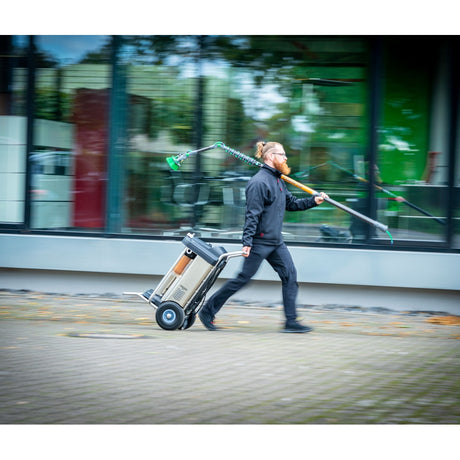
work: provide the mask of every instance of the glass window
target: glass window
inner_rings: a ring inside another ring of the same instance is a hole
[[[456,143],[455,148],[455,171],[454,176],[453,199],[453,247],[459,250],[460,246],[460,135],[459,137],[460,130],[460,97],[458,101],[459,105],[456,109],[457,111]],[[458,94],[458,88],[457,90],[457,96]]]
[[[27,120],[26,115],[26,101],[28,69],[27,56],[28,38],[24,36],[14,36],[2,35],[0,39],[0,225],[18,225],[24,222],[25,197]]]
[[[448,143],[449,129],[449,68],[445,45],[435,37],[400,37],[385,39],[383,118],[379,141],[378,164],[375,172],[378,218],[388,223],[395,239],[407,241],[446,242],[447,190],[449,151]]]
[[[34,146],[30,155],[31,167],[31,227],[37,229],[101,229],[105,228],[106,169],[108,150],[109,114],[111,70],[111,38],[107,36],[35,36],[36,52]]]
[[[195,163],[190,161],[178,174],[171,174],[165,160],[168,155],[190,150],[196,145],[197,80],[198,56],[199,45],[197,37],[179,36],[124,36],[118,59],[126,74],[127,110],[127,150],[124,164],[125,172],[125,192],[123,202],[123,232],[144,232],[157,235],[167,235],[183,226],[190,229],[192,205],[191,184]]]
[[[252,156],[258,140],[273,140],[283,143],[288,154],[293,177],[329,193],[348,206],[356,195],[355,184],[349,172],[363,165],[366,153],[367,131],[367,46],[365,40],[351,37],[337,38],[212,36],[202,37],[124,37],[124,58],[128,67],[129,119],[129,142],[126,201],[128,210],[125,231],[146,231],[164,235],[180,235],[192,229],[206,236],[240,239],[244,217],[246,182],[257,171],[219,149],[209,151],[185,161],[179,171],[169,171],[164,160],[166,156],[222,141],[228,146]],[[286,213],[285,239],[289,241],[350,241],[350,216],[334,207],[324,205],[305,213]],[[305,192],[292,188],[294,194],[305,197]],[[366,198],[365,188],[360,194]]]
[[[370,104],[375,90],[370,84],[371,40],[365,37],[289,36],[139,36],[35,36],[35,84],[33,148],[30,152],[32,229],[75,229],[179,237],[192,230],[202,236],[240,240],[244,219],[246,183],[257,170],[218,148],[188,158],[177,172],[169,169],[165,158],[219,142],[253,157],[258,140],[280,141],[286,150],[292,178],[319,191],[324,191],[340,203],[367,215],[375,208],[377,220],[388,225],[395,240],[418,246],[446,244],[449,196],[454,196],[454,240],[458,241],[458,160],[453,195],[449,195],[450,63],[445,39],[438,37],[383,37],[379,127],[369,125]],[[0,224],[24,222],[27,64],[23,58],[28,40],[17,37],[0,39],[3,48],[15,53],[0,68],[0,115],[21,124],[21,139],[13,144],[0,134],[0,153],[19,161],[0,170],[6,181],[16,180],[14,188],[0,183]],[[307,212],[285,213],[284,239],[288,242],[311,242],[356,244],[388,242],[387,235],[328,203]],[[371,129],[378,129],[377,163],[372,166],[375,188],[370,195],[369,177]],[[288,184],[292,193],[301,198],[309,195]]]
[[[345,172],[364,155],[366,138],[366,66],[367,48],[364,40],[352,38],[314,38],[294,37],[263,37],[231,38],[222,54],[232,56],[229,66],[228,81],[228,100],[217,101],[217,96],[210,91],[208,97],[218,107],[226,129],[223,133],[226,144],[252,155],[259,140],[274,140],[282,143],[288,155],[291,177],[316,189],[326,191],[339,202],[349,205],[348,201],[354,194],[350,179]],[[206,166],[210,177],[214,171],[219,173],[217,187],[221,191],[222,204],[219,210],[223,233],[240,239],[244,216],[244,191],[248,178],[255,173],[254,169],[222,156],[216,158],[212,152],[207,157]],[[291,242],[314,241],[350,242],[350,216],[330,205],[324,204],[305,213],[285,213],[284,239]],[[290,192],[299,197],[309,196],[304,192],[289,185]]]

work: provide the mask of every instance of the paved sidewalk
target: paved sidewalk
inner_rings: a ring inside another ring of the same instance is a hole
[[[303,323],[313,326],[314,332],[307,334],[280,334],[282,308],[230,303],[221,312],[218,323],[226,329],[209,333],[198,320],[190,330],[168,332],[159,328],[154,319],[154,310],[139,299],[104,298],[97,296],[72,296],[22,292],[0,291],[0,423],[5,424],[404,424],[458,424],[460,420],[460,318],[437,314],[405,313],[334,306],[298,308]]]

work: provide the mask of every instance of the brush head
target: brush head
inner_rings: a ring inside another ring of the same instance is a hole
[[[179,166],[176,162],[173,156],[172,157],[168,157],[167,156],[166,161],[171,169],[176,170],[180,169],[179,168]]]

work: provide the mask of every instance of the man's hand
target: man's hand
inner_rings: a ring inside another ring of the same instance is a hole
[[[315,196],[315,201],[317,205],[321,204],[324,200],[325,198],[329,198],[329,196],[323,192],[320,192],[320,194]]]
[[[243,251],[243,255],[244,257],[248,257],[251,250],[251,247],[247,246],[244,246],[242,250]]]

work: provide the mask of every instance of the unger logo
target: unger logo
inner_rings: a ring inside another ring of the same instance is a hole
[[[179,302],[183,297],[187,291],[187,290],[183,285],[179,285],[179,286],[175,292],[174,291],[173,299]]]

